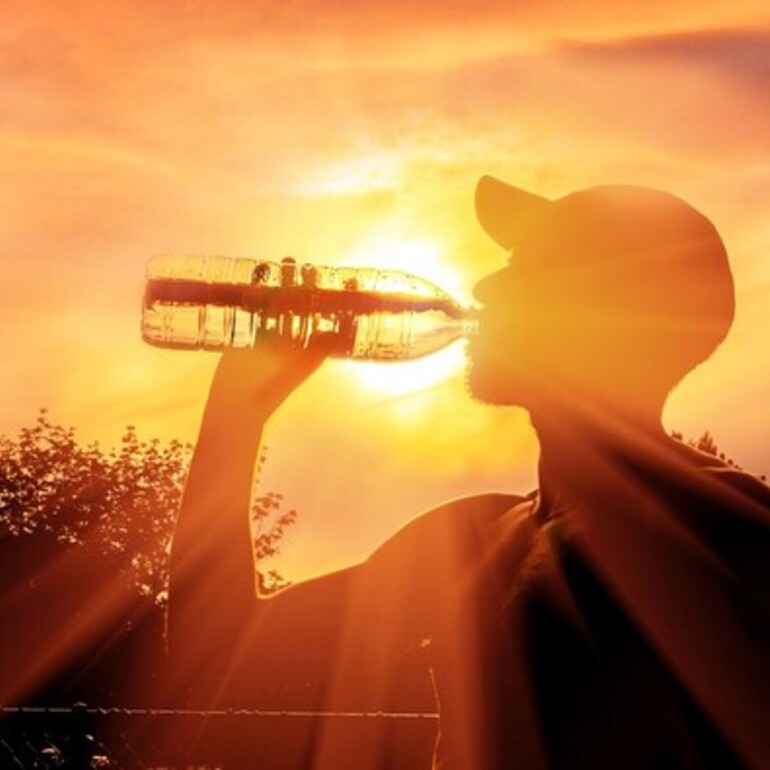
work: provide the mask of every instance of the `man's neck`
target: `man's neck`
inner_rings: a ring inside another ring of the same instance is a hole
[[[547,410],[533,411],[531,416],[540,444],[540,456],[538,472],[541,506],[549,510],[606,495],[614,473],[618,472],[618,462],[624,457],[645,462],[647,458],[654,458],[669,441],[655,411],[644,413],[637,411],[633,413],[608,410],[578,413],[555,406]]]

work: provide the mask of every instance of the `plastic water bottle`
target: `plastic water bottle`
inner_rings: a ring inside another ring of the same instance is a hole
[[[331,356],[375,360],[399,360],[416,358],[436,351],[474,330],[473,312],[463,308],[446,293],[425,279],[399,271],[368,268],[333,267],[299,264],[290,257],[278,262],[216,256],[162,255],[150,259],[143,302],[142,335],[146,343],[167,348],[216,350],[253,347],[263,336],[283,336],[304,348],[315,333],[334,334]]]

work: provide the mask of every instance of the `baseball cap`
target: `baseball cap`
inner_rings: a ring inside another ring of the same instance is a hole
[[[659,318],[678,318],[690,327],[697,326],[705,337],[716,343],[725,336],[734,316],[734,287],[725,247],[714,225],[703,214],[677,196],[660,190],[636,185],[602,185],[575,192],[554,200],[513,186],[491,176],[483,176],[477,184],[475,199],[477,218],[488,235],[503,248],[544,272],[567,273],[576,287],[590,285],[605,292],[601,296],[630,309],[656,310]],[[586,277],[582,284],[577,278]]]

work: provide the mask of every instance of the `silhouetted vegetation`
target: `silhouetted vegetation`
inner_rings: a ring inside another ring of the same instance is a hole
[[[691,439],[687,441],[689,445],[700,451],[718,458],[726,464],[739,470],[744,469],[730,457],[720,450],[714,438],[707,429],[698,439]],[[671,435],[676,440],[681,441],[685,440],[682,433],[678,431],[673,431]],[[764,474],[758,477],[763,481],[767,480]]]
[[[128,426],[119,447],[105,450],[97,443],[79,444],[74,430],[52,422],[42,409],[32,427],[21,428],[17,438],[0,437],[0,541],[4,551],[10,549],[50,551],[77,548],[87,550],[92,556],[109,560],[116,555],[129,555],[127,579],[132,580],[139,594],[163,605],[166,593],[169,543],[193,447],[175,440],[163,444],[157,440],[140,441],[134,426]],[[282,494],[269,491],[253,500],[253,515],[259,526],[254,548],[260,561],[276,555],[287,528],[296,521],[296,511],[284,511]],[[263,577],[268,589],[283,585],[282,577],[272,570]]]
[[[63,656],[56,671],[24,692],[24,702],[57,706],[83,701],[90,706],[137,706],[163,667],[163,616],[167,595],[169,545],[193,447],[178,441],[141,440],[134,427],[128,426],[117,448],[104,449],[97,443],[80,443],[74,429],[54,423],[42,409],[32,426],[21,429],[15,438],[0,437],[0,620],[4,631],[0,639],[0,676],[24,667],[26,661],[55,640],[70,623],[85,623],[82,647]],[[67,719],[80,719],[84,725],[72,731],[65,720],[55,746],[46,744],[53,734],[48,719],[21,714],[6,721],[5,751],[27,752],[39,767],[65,766],[56,752],[77,752],[66,742],[90,732],[84,710]],[[254,498],[252,511],[256,524],[255,553],[261,561],[277,554],[287,529],[296,521],[296,511],[285,510],[281,493],[269,492]],[[93,594],[110,581],[118,581],[117,610],[108,621],[90,618],[85,609]],[[709,431],[689,444],[738,468],[719,448]],[[264,588],[272,590],[285,584],[280,575],[271,570],[260,577]],[[67,568],[50,573],[49,565],[63,563]],[[13,736],[23,736],[18,746]],[[260,456],[258,471],[266,457]]]
[[[98,443],[82,444],[73,429],[54,423],[43,409],[31,427],[22,428],[15,438],[0,437],[0,620],[5,631],[0,642],[0,671],[6,679],[24,668],[33,657],[53,648],[70,628],[81,627],[81,647],[62,651],[58,668],[23,694],[28,702],[68,702],[81,699],[91,704],[118,703],[141,676],[150,681],[163,665],[163,638],[170,541],[193,446],[176,441],[140,440],[134,427],[128,426],[117,448],[103,449]],[[282,495],[271,491],[254,499],[253,514],[258,526],[254,549],[260,560],[276,555],[287,528],[295,522],[296,512],[284,510]],[[267,591],[284,585],[284,580],[273,570],[260,578]],[[121,682],[116,672],[127,667],[132,660],[132,676]]]

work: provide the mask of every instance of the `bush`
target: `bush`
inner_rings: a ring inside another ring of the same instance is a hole
[[[168,575],[168,558],[173,527],[194,446],[173,440],[164,445],[156,439],[141,442],[133,425],[126,428],[119,447],[104,451],[98,443],[79,444],[74,430],[51,422],[45,409],[40,411],[32,427],[22,428],[15,439],[0,436],[0,539],[4,549],[38,545],[40,553],[58,549],[87,548],[96,557],[129,556],[130,575],[140,595],[164,605]],[[283,496],[269,491],[253,500],[252,514],[258,524],[254,550],[261,561],[275,555],[288,527],[296,521],[296,511],[283,511]],[[285,581],[273,570],[261,578],[267,589],[283,586]],[[261,469],[265,456],[263,451],[257,470]]]

